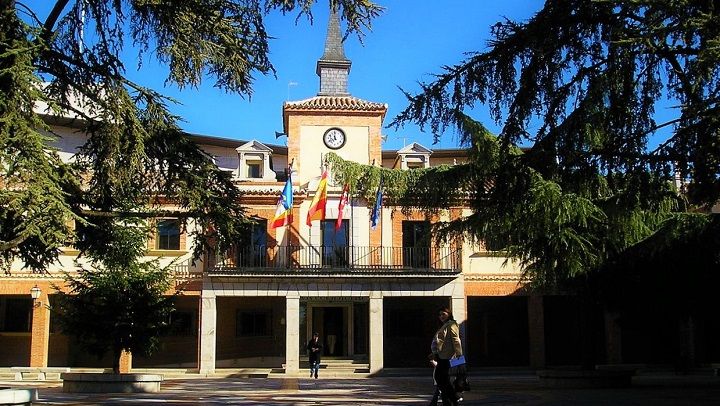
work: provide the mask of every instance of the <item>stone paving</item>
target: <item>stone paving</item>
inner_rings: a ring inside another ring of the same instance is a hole
[[[415,377],[380,377],[365,379],[348,379],[330,378],[326,379],[288,378],[283,379],[263,378],[189,378],[173,379],[163,382],[161,394],[63,394],[60,382],[0,382],[0,386],[39,387],[40,401],[36,405],[126,405],[149,404],[178,405],[357,405],[427,405],[432,397],[433,389],[430,378]],[[578,405],[582,406],[611,405],[650,405],[654,406],[685,405],[720,405],[720,377],[653,377],[636,379],[630,389],[544,389],[533,375],[523,376],[472,376],[473,391],[467,392],[461,406],[486,405]]]

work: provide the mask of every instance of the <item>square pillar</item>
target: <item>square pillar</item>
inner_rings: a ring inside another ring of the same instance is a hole
[[[466,311],[466,301],[465,299],[463,289],[455,289],[460,290],[460,294],[463,294],[462,296],[455,296],[455,295],[451,297],[451,307],[452,313],[454,318],[458,324],[459,328],[459,332],[464,354],[467,347],[466,341],[467,339],[466,335],[467,329],[466,322],[467,318]]]
[[[43,368],[48,366],[49,329],[50,323],[49,297],[47,293],[43,291],[38,299],[34,300],[32,310],[30,353],[30,359],[29,366]]]
[[[215,371],[216,357],[216,338],[217,306],[215,293],[203,291],[200,300],[200,317],[199,358],[199,373],[204,375],[213,374]]]
[[[545,367],[545,343],[544,318],[543,297],[536,295],[528,296],[529,351],[530,366],[534,368],[541,368]]]
[[[604,313],[605,328],[606,348],[607,357],[606,362],[610,364],[617,364],[622,363],[622,330],[618,322],[619,314],[614,312],[610,312],[606,310]]]
[[[285,325],[286,329],[286,352],[285,373],[288,375],[295,375],[299,373],[300,359],[299,347],[300,305],[300,296],[286,296],[286,321]]]
[[[383,299],[380,292],[371,292],[369,300],[369,328],[370,332],[369,359],[369,365],[370,373],[376,373],[383,369],[384,350],[383,333]]]

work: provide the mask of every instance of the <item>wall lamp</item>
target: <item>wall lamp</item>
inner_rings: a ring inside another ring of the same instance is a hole
[[[30,289],[31,298],[32,298],[34,307],[40,307],[41,303],[39,299],[42,292],[40,288],[36,285]]]

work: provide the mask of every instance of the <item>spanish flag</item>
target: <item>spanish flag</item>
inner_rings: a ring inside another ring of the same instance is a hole
[[[310,227],[313,220],[325,220],[325,215],[327,199],[327,170],[324,170],[321,177],[318,187],[310,206],[308,213],[306,223]]]
[[[271,225],[271,228],[275,228],[285,226],[291,224],[293,219],[292,213],[293,199],[291,172],[289,171],[287,180],[279,199],[277,205],[276,213]]]

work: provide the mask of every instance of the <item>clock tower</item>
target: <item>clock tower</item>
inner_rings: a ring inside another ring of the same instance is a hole
[[[283,106],[283,119],[284,131],[288,138],[288,162],[294,161],[295,179],[301,183],[319,175],[323,155],[329,152],[334,152],[345,159],[367,164],[374,162],[381,164],[381,130],[384,117],[387,111],[387,104],[366,101],[352,96],[347,88],[351,62],[345,55],[340,28],[340,20],[336,9],[331,9],[323,55],[316,63],[316,72],[319,77],[320,87],[316,96],[304,100],[287,102]]]

